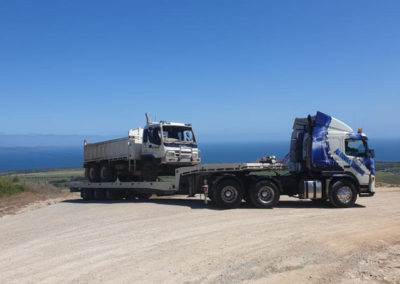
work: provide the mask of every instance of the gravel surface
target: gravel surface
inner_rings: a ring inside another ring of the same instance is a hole
[[[265,283],[300,282],[323,283],[362,283],[367,282],[400,283],[400,188],[378,188],[378,193],[373,198],[359,198],[356,207],[348,209],[334,209],[291,198],[283,197],[277,208],[266,210],[249,208],[244,202],[241,208],[233,210],[219,210],[211,206],[205,207],[203,202],[197,198],[188,199],[183,196],[153,199],[148,201],[116,202],[86,202],[73,198],[45,206],[32,206],[18,214],[0,217],[0,283],[58,283],[62,282],[157,283],[205,282],[210,283]]]

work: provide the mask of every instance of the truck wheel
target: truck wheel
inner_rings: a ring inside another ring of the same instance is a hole
[[[353,183],[352,183],[348,181],[344,180],[342,181],[338,181],[333,184],[330,191],[329,192],[329,198],[330,202],[334,207],[341,208],[346,208],[354,206],[355,202],[357,198],[357,192]]]
[[[81,192],[81,197],[82,199],[87,201],[89,200],[93,200],[94,198],[94,193],[92,189],[83,189]]]
[[[240,184],[236,181],[232,179],[225,179],[218,183],[216,187],[213,191],[214,199],[217,206],[223,208],[229,209],[230,208],[234,208],[238,207],[241,203],[243,196],[243,191]]]
[[[97,200],[104,200],[106,198],[105,191],[106,190],[100,189],[95,189],[94,192],[94,199]]]
[[[98,167],[97,166],[93,166],[89,168],[88,174],[88,178],[90,182],[100,182],[100,172]]]
[[[110,201],[116,200],[120,199],[121,194],[117,191],[114,189],[106,189],[105,192],[105,198]]]
[[[117,176],[116,175],[115,171],[113,167],[107,164],[105,164],[101,166],[100,171],[100,180],[103,182],[112,182],[116,181]]]
[[[271,208],[275,206],[279,201],[280,197],[280,192],[276,185],[272,182],[268,180],[262,180],[258,182],[257,182],[255,186],[249,190],[249,198],[254,207],[261,208]]]
[[[154,181],[156,180],[158,175],[157,170],[157,168],[154,162],[155,161],[149,160],[146,161],[145,160],[143,165],[142,172],[142,180],[145,181]]]

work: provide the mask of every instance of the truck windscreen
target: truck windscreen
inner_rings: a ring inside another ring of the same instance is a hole
[[[191,144],[196,142],[195,139],[192,129],[190,127],[172,126],[163,126],[163,138],[166,143],[185,143]]]

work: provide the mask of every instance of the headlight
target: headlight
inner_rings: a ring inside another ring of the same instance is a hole
[[[173,151],[168,151],[166,154],[167,157],[175,157],[175,152]]]

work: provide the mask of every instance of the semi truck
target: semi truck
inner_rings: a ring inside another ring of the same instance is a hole
[[[83,165],[85,169],[85,176],[92,182],[115,182],[117,179],[122,182],[133,181],[153,181],[160,175],[174,174],[174,170],[179,167],[199,164],[201,160],[200,155],[193,130],[191,124],[161,121],[159,122],[151,122],[146,114],[146,126],[129,130],[128,137],[94,143],[88,143],[85,139],[84,144],[84,158]]]
[[[176,168],[173,179],[169,181],[131,182],[76,182],[70,184],[71,191],[81,192],[82,198],[86,200],[97,199],[148,198],[153,194],[161,195],[184,194],[191,196],[204,193],[206,203],[207,197],[219,207],[224,208],[234,208],[239,206],[243,200],[258,208],[272,208],[278,203],[281,195],[286,195],[302,199],[309,199],[320,202],[325,202],[335,207],[350,207],[354,205],[358,196],[362,197],[373,196],[375,192],[374,150],[369,148],[367,136],[360,129],[356,132],[344,122],[318,111],[315,116],[310,115],[304,118],[296,118],[294,122],[287,163],[277,161],[272,157],[261,159],[259,163],[200,164],[192,166]]]

